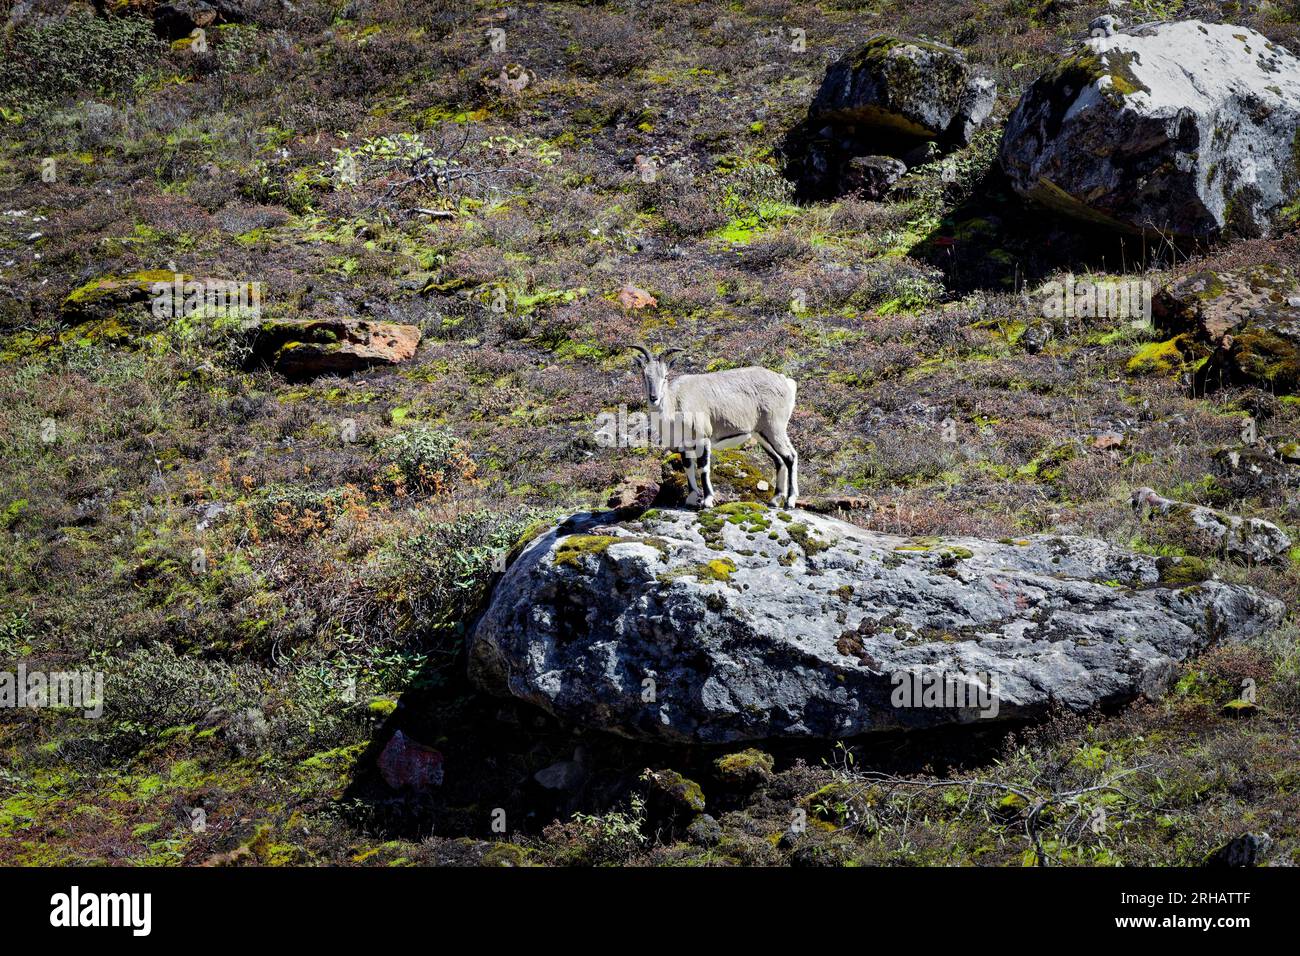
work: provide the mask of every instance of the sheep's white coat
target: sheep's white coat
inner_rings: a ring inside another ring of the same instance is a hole
[[[710,507],[715,503],[710,477],[712,451],[738,447],[755,438],[777,464],[777,493],[772,503],[793,508],[798,498],[797,455],[785,432],[796,402],[797,384],[793,379],[765,368],[751,367],[699,374],[687,374],[667,382],[668,363],[660,359],[642,360],[648,398],[660,421],[661,444],[681,451],[687,463],[687,478],[692,492],[687,502]]]

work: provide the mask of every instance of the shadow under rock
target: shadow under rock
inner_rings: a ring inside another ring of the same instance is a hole
[[[980,290],[1018,293],[1060,272],[1130,274],[1153,268],[1167,268],[1201,250],[1189,240],[1168,240],[1161,237],[1126,233],[1080,222],[1038,206],[1017,195],[999,169],[993,168],[965,201],[951,210],[933,230],[907,252],[943,271],[946,288],[958,295]]]

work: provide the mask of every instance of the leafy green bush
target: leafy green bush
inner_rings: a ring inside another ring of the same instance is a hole
[[[449,429],[422,427],[400,432],[381,441],[378,447],[378,453],[384,468],[383,478],[401,494],[412,492],[435,495],[447,489],[459,480],[472,478],[474,471],[473,463],[464,452],[458,440]]]
[[[914,181],[914,224],[924,230],[932,229],[950,208],[960,205],[972,197],[996,164],[1002,129],[997,126],[987,126],[975,133],[970,144],[949,155],[933,161],[912,171],[908,178]]]
[[[399,600],[407,624],[419,630],[459,629],[479,608],[486,595],[494,572],[499,568],[506,552],[539,517],[530,513],[504,514],[487,510],[478,510],[460,515],[450,521],[427,521],[416,533],[397,542],[390,553],[388,591]]]
[[[162,48],[146,18],[136,16],[101,18],[87,11],[77,11],[60,20],[38,26],[17,29],[0,49],[0,102],[30,115],[59,105],[78,95],[110,95],[130,91],[143,72],[156,60]]]
[[[625,863],[645,845],[647,839],[643,831],[646,821],[644,797],[635,794],[630,798],[628,812],[613,811],[600,815],[578,813],[568,822],[555,822],[545,829],[544,834],[548,842],[553,844],[556,855],[555,862],[561,865],[584,866],[618,865]]]

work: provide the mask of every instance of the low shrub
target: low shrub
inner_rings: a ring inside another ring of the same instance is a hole
[[[0,102],[35,116],[78,95],[109,96],[130,91],[150,65],[156,61],[162,49],[147,19],[136,16],[101,18],[88,11],[74,11],[62,20],[15,30],[0,50]]]
[[[399,497],[412,493],[434,496],[441,494],[459,482],[471,480],[475,473],[475,466],[453,433],[443,428],[419,427],[392,435],[379,443],[377,451],[381,462],[382,481],[393,488]]]

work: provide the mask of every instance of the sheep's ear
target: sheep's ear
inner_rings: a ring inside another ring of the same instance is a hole
[[[683,348],[674,347],[668,349],[661,353],[659,360],[669,367],[675,361],[677,356],[685,352]]]

